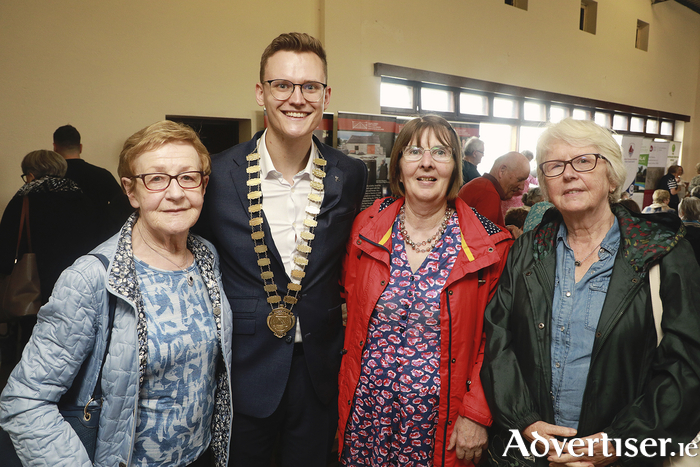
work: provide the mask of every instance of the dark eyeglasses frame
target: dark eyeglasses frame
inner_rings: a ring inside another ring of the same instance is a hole
[[[129,177],[131,179],[141,179],[143,183],[145,188],[149,191],[154,192],[161,192],[166,191],[169,187],[173,179],[175,179],[178,185],[184,190],[190,190],[198,188],[202,185],[204,177],[204,171],[186,171],[175,175],[171,175],[166,173],[150,173],[140,174]],[[145,177],[150,175],[161,175],[169,177],[168,184],[162,189],[152,189],[146,184]],[[192,187],[183,187],[178,179],[181,175],[188,174],[198,173],[201,176],[199,185]]]
[[[589,172],[593,170],[597,167],[597,163],[599,159],[604,159],[607,163],[607,158],[600,154],[596,153],[589,153],[585,154],[582,154],[575,157],[570,160],[565,161],[563,160],[553,160],[544,162],[538,165],[539,167],[545,177],[550,178],[558,177],[564,173],[566,169],[566,165],[569,164],[575,172],[580,173],[584,173]],[[595,162],[592,168],[585,170],[579,170],[574,166],[573,162],[584,156],[595,156]],[[554,162],[563,163],[563,167],[560,173],[553,175],[547,175],[544,170],[544,165],[548,164]]]
[[[272,97],[276,100],[281,101],[286,101],[293,95],[295,90],[298,85],[303,97],[309,102],[318,102],[322,100],[325,94],[325,90],[328,85],[320,82],[314,81],[308,81],[304,83],[294,83],[288,80],[284,79],[275,79],[263,81],[270,86],[271,90]],[[272,81],[286,81],[292,85],[292,89],[288,97],[282,99],[277,97],[272,90]],[[316,83],[322,85],[323,89],[319,98],[315,100],[309,99],[304,92],[303,86],[310,83]]]

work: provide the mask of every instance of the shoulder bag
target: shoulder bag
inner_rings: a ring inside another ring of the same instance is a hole
[[[29,200],[26,195],[23,200],[15,258],[15,262],[11,274],[0,279],[0,322],[8,322],[24,316],[36,315],[41,305],[40,283],[35,253],[33,253],[31,240],[29,216]],[[25,223],[26,227],[28,251],[19,259],[19,250]]]

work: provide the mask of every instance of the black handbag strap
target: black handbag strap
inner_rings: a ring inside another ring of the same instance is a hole
[[[18,235],[15,258],[15,264],[19,258],[19,253],[23,230],[23,229],[26,224],[27,240],[28,252],[32,254],[32,249],[30,229],[29,214],[29,200],[28,196],[24,196],[22,204]]]
[[[116,296],[108,292],[109,296],[109,319],[107,331],[107,336],[101,366],[93,393],[92,399],[101,403],[102,395],[101,380],[103,369],[110,346],[116,306]],[[109,260],[102,254],[95,253],[90,255],[97,257],[103,264],[106,270],[109,266]]]

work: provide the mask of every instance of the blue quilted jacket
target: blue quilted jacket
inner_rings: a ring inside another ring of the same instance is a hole
[[[94,466],[131,466],[136,421],[137,401],[144,361],[138,355],[146,356],[147,346],[145,318],[137,312],[142,303],[131,250],[131,231],[137,217],[135,213],[127,222],[119,233],[96,248],[92,253],[101,253],[111,260],[107,272],[99,259],[89,255],[81,257],[61,275],[47,304],[40,309],[36,327],[19,363],[12,373],[0,399],[0,424],[9,434],[24,466],[92,466],[88,456],[76,434],[59,413],[56,403],[72,384],[83,362],[88,359],[87,376],[79,381],[78,404],[85,405],[91,397],[105,345],[108,310],[109,292],[117,296],[117,303],[110,347],[102,377],[103,401]],[[228,300],[224,296],[219,269],[219,259],[214,247],[201,237],[189,235],[188,242],[208,290],[214,313],[222,358],[219,362],[211,446],[218,467],[227,466],[233,408],[230,395],[231,337],[232,315]]]

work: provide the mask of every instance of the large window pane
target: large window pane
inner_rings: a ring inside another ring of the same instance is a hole
[[[518,151],[521,152],[525,150],[530,150],[536,157],[536,148],[537,140],[546,128],[544,125],[539,127],[525,126],[520,127],[518,146]],[[530,163],[531,173],[536,172],[536,161],[534,158]]]
[[[413,96],[413,87],[411,86],[382,82],[380,89],[380,105],[383,107],[390,107],[410,109],[414,109]]]
[[[421,88],[421,109],[429,111],[450,112],[454,111],[452,92],[450,91],[423,87],[425,88]]]
[[[463,92],[460,95],[460,113],[465,114],[488,116],[488,96]]]
[[[493,104],[493,116],[503,118],[518,118],[518,110],[517,101],[513,99],[498,97],[494,97]]]
[[[510,125],[501,124],[481,123],[479,127],[479,137],[484,143],[484,157],[478,168],[481,174],[489,172],[496,158],[501,156],[514,149],[513,143],[515,131],[515,127]]]

